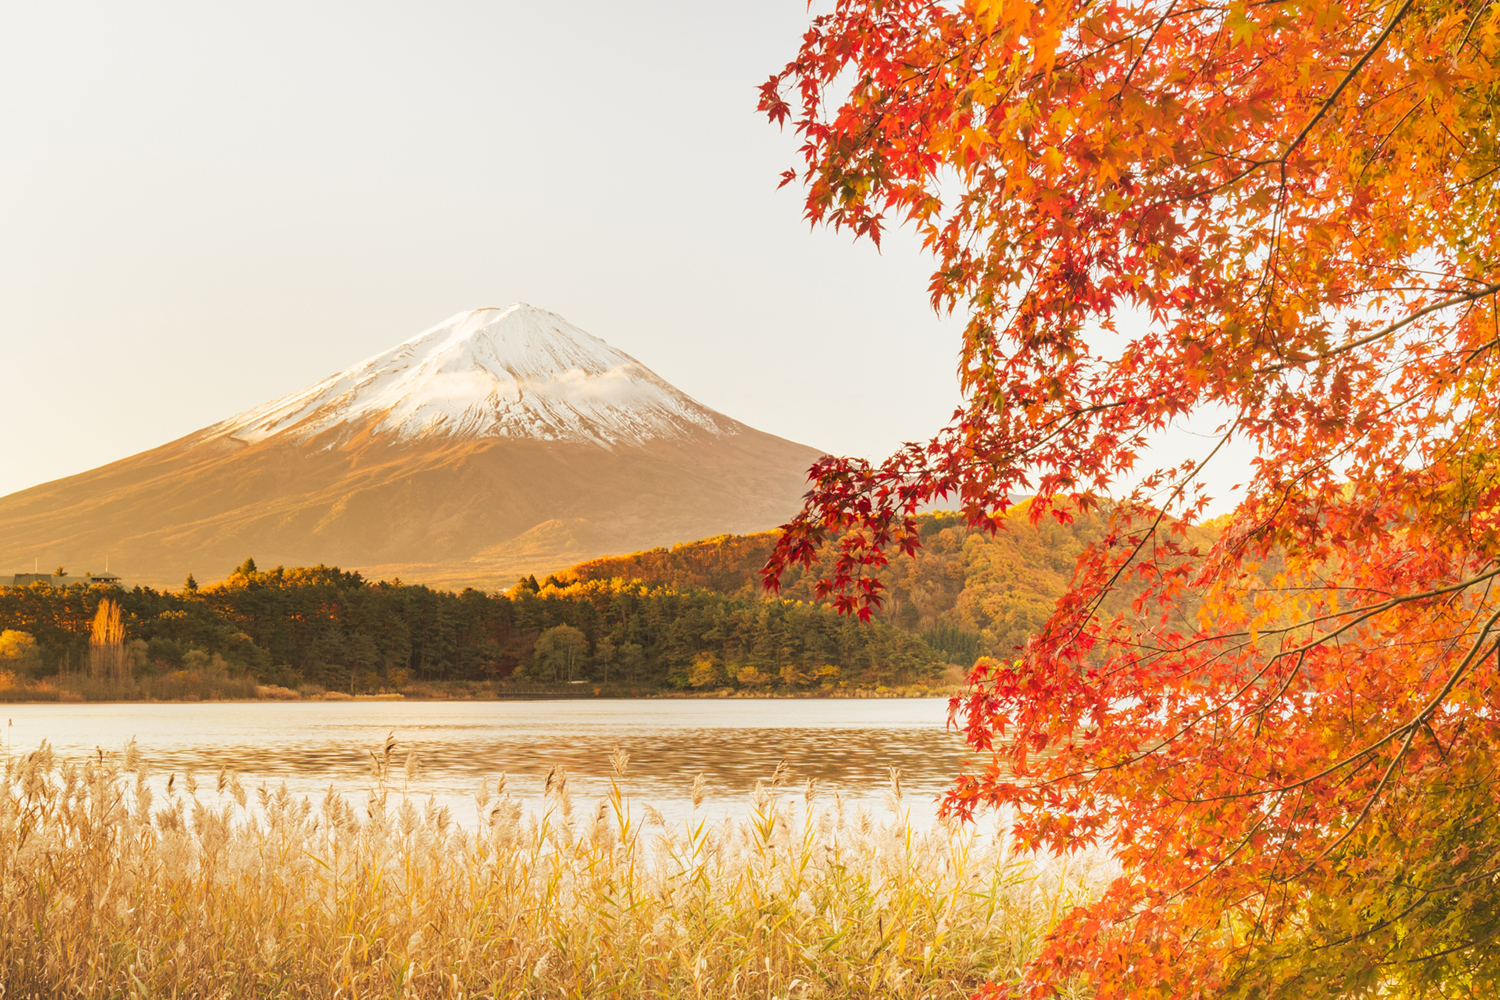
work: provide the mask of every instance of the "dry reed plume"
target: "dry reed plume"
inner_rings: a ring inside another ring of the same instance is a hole
[[[49,748],[6,759],[0,796],[0,995],[18,997],[440,997],[801,998],[966,996],[988,979],[1009,979],[1072,896],[1089,890],[1088,879],[1013,857],[998,838],[956,829],[913,830],[893,774],[889,817],[879,820],[834,801],[816,805],[811,783],[796,797],[783,787],[784,769],[753,793],[748,819],[711,821],[702,816],[703,783],[694,783],[692,819],[667,825],[649,805],[633,809],[626,793],[629,757],[617,750],[612,794],[587,808],[575,808],[560,768],[547,777],[544,807],[527,815],[501,779],[475,796],[481,822],[465,830],[442,807],[420,806],[397,790],[417,777],[417,761],[388,741],[374,757],[372,788],[358,807],[332,791],[318,804],[263,787],[249,793],[233,774],[220,773],[210,788],[172,776],[164,798],[154,796],[135,745],[79,763],[59,762]]]

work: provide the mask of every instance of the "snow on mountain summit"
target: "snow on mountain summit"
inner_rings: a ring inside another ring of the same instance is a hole
[[[498,437],[587,442],[607,447],[682,436],[697,428],[720,434],[736,433],[736,424],[676,389],[637,360],[552,313],[519,302],[505,308],[483,308],[461,313],[377,356],[300,391],[250,410],[208,429],[211,435],[251,443],[282,434],[302,439],[347,426],[352,429],[373,422],[375,434],[404,440],[432,436],[472,438]]]

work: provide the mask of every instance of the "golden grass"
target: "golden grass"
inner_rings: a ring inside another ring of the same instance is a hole
[[[371,790],[358,806],[331,792],[318,804],[263,788],[250,793],[229,773],[207,788],[174,777],[164,799],[153,795],[135,745],[79,763],[58,762],[45,744],[38,752],[6,758],[0,789],[0,980],[6,1000],[22,997],[335,997],[902,998],[967,996],[987,980],[1007,980],[1029,958],[1060,909],[1092,888],[1091,879],[1013,856],[1000,838],[955,828],[912,829],[895,774],[885,819],[786,791],[779,777],[753,794],[748,819],[713,821],[703,816],[701,778],[691,819],[671,824],[628,798],[628,758],[618,752],[612,794],[587,808],[574,807],[564,772],[550,774],[542,812],[527,814],[505,787],[483,787],[475,799],[482,821],[466,829],[430,802],[424,807],[397,791],[391,744],[376,756]]]
[[[299,700],[303,696],[298,691],[277,685],[263,685],[257,684],[255,688],[255,694],[258,699],[265,700]]]
[[[222,666],[216,664],[204,669],[189,669],[131,679],[97,678],[82,674],[68,674],[37,680],[28,680],[12,677],[8,683],[0,683],[0,702],[51,702],[74,703],[128,701],[182,701],[247,700],[259,697],[286,698],[283,694],[262,695],[256,682],[248,676],[229,676]],[[283,688],[271,688],[273,692],[287,691]]]

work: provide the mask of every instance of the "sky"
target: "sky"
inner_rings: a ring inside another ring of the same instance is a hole
[[[881,249],[805,223],[797,188],[777,189],[780,171],[797,164],[796,139],[755,112],[758,85],[793,56],[809,15],[802,0],[509,3],[94,3],[0,5],[0,358],[7,413],[0,496],[151,448],[326,377],[469,308],[523,301],[555,312],[631,354],[701,402],[755,427],[835,453],[879,458],[940,428],[960,400],[955,372],[960,321],[932,313],[925,292],[931,265],[909,233],[891,233]]]
[[[795,188],[777,189],[779,171],[794,164],[796,142],[755,113],[757,85],[793,55],[807,15],[801,0],[759,2],[327,4],[299,3],[4,4],[0,20],[0,344],[8,422],[0,496],[159,445],[336,372],[471,307],[523,301],[554,311],[633,355],[698,400],[758,428],[828,450],[876,457],[940,427],[956,404],[957,323],[933,315],[924,294],[929,267],[908,235],[879,252],[842,234],[808,229]]]

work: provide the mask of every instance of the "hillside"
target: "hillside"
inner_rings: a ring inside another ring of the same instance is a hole
[[[1070,581],[1077,558],[1087,545],[1101,538],[1104,526],[1097,516],[1080,514],[1066,526],[1049,517],[1032,525],[1027,502],[1010,509],[1001,530],[992,535],[968,528],[959,514],[925,514],[918,517],[923,546],[914,559],[895,559],[877,575],[888,589],[878,618],[919,635],[954,662],[970,663],[979,655],[1010,657],[1045,621]],[[744,535],[725,535],[653,550],[585,561],[565,575],[581,581],[620,579],[641,581],[653,586],[702,587],[728,594],[750,596],[760,593],[760,575],[777,537],[774,531]],[[780,597],[814,603],[819,567],[790,570],[783,580]],[[1126,607],[1134,590],[1127,580],[1124,590],[1105,605],[1112,612]],[[1211,531],[1194,529],[1195,541],[1211,542]]]

